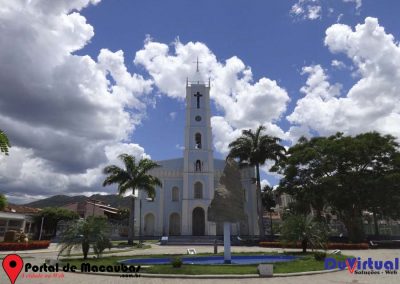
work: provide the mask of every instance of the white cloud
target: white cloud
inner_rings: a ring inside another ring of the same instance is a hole
[[[176,143],[175,148],[179,150],[184,150],[185,148],[185,147],[179,144],[177,144]]]
[[[322,17],[322,8],[321,4],[319,0],[299,0],[291,7],[290,14],[294,17],[302,19],[314,20],[319,19]]]
[[[236,139],[237,138],[241,135],[241,130],[239,129],[234,129],[227,121],[224,117],[220,116],[215,116],[211,118],[211,123],[213,131],[213,138],[214,146],[217,151],[221,153],[226,154],[229,152],[229,146],[228,148],[229,143]]]
[[[269,184],[268,180],[264,179],[260,181],[261,187],[262,190],[266,185],[270,186],[270,182]]]
[[[313,20],[315,20],[321,18],[321,6],[309,6],[308,9],[308,19]]]
[[[340,70],[341,69],[345,69],[347,67],[345,63],[341,61],[334,59],[336,60],[332,60],[331,62],[331,66],[335,68]]]
[[[72,54],[86,45],[94,35],[94,29],[78,11],[89,5],[98,3],[98,0],[67,0],[53,1],[38,0],[34,1],[2,1],[0,13],[0,83],[2,87],[2,94],[0,98],[0,128],[6,131],[13,145],[9,157],[0,157],[0,188],[17,196],[71,193],[75,191],[85,192],[96,191],[102,174],[100,167],[111,161],[108,152],[116,148],[128,150],[139,147],[144,154],[144,149],[137,145],[125,143],[135,126],[140,123],[149,99],[147,95],[151,90],[152,82],[126,70],[123,51],[112,52],[103,48],[97,59],[86,56],[80,56]]]
[[[178,39],[173,44],[174,51],[170,51],[170,47],[164,43],[154,42],[148,38],[143,49],[137,52],[134,62],[144,67],[149,73],[161,93],[173,98],[184,99],[185,95],[185,88],[181,85],[188,78],[195,81],[199,80],[206,81],[211,78],[211,96],[217,107],[224,115],[211,118],[214,136],[214,144],[217,150],[222,153],[227,153],[227,145],[241,133],[241,129],[254,128],[260,124],[267,126],[268,133],[282,137],[284,133],[275,123],[285,111],[289,98],[287,92],[273,80],[263,77],[254,83],[251,68],[245,65],[242,60],[234,56],[221,63],[205,44],[199,42],[182,44]],[[202,62],[200,66],[201,74],[196,74],[194,60],[198,57]]]
[[[337,22],[340,22],[344,14],[338,12],[343,10],[344,7],[339,6],[335,9],[331,7],[329,1],[321,0],[297,0],[296,4],[293,4],[289,12],[292,17],[297,20],[316,20],[326,16],[331,17],[337,17]],[[355,7],[358,13],[362,5],[362,0],[341,0],[345,3],[347,2],[355,4]]]
[[[362,4],[362,0],[343,0],[343,2],[346,2],[355,3],[356,7],[357,10],[361,8]]]
[[[172,121],[174,121],[177,115],[177,112],[171,112],[170,111],[169,116]]]
[[[380,26],[376,18],[366,18],[365,23],[357,25],[354,30],[349,26],[337,23],[326,30],[325,44],[332,53],[344,53],[352,62],[359,79],[350,89],[347,94],[343,94],[340,98],[338,85],[333,85],[329,82],[324,70],[319,66],[306,67],[304,71],[309,77],[306,84],[301,90],[306,96],[299,100],[294,111],[288,118],[291,122],[317,131],[324,136],[339,131],[351,134],[374,130],[400,137],[400,94],[400,48],[392,35],[385,32],[384,28]]]

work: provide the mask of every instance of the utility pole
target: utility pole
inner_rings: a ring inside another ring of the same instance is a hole
[[[44,221],[44,217],[43,216],[41,220],[41,224],[40,231],[39,240],[41,240],[43,228]]]

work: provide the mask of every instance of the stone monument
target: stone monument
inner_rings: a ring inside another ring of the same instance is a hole
[[[231,223],[236,223],[245,220],[244,203],[244,191],[241,182],[241,178],[239,168],[237,163],[234,159],[228,158],[225,165],[224,171],[219,181],[219,185],[215,191],[213,200],[208,208],[208,221],[224,224],[224,263],[231,263],[230,232],[230,227]]]

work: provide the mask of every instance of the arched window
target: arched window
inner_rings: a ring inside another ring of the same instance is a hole
[[[200,133],[196,133],[195,136],[195,141],[196,149],[201,149],[202,147],[201,139],[201,135]]]
[[[178,187],[173,187],[172,190],[172,201],[179,201],[179,191]]]
[[[195,165],[195,171],[200,171],[200,173],[202,169],[201,168],[202,164],[200,160],[196,160]]]
[[[201,182],[196,182],[194,185],[194,198],[197,199],[202,199],[203,197],[203,186]]]

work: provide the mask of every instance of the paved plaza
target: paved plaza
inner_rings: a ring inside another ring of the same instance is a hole
[[[177,279],[155,278],[122,278],[114,276],[106,276],[82,274],[64,273],[64,278],[36,279],[24,279],[19,277],[16,283],[33,283],[31,284],[44,283],[81,284],[86,283],[175,283],[179,282],[192,283],[258,283],[308,283],[383,283],[387,284],[394,283],[400,283],[400,275],[351,275],[347,270],[323,274],[287,277],[260,278],[236,279]],[[383,250],[349,250],[344,252],[345,254],[352,255],[365,259],[369,257],[381,260],[392,260],[396,257],[400,256],[400,250]],[[153,244],[151,249],[117,253],[114,255],[172,254],[185,253],[188,246],[161,246]],[[57,253],[54,244],[47,250],[42,250],[35,252],[18,253],[23,257],[25,262],[29,262],[35,264],[42,264],[46,258],[56,258]],[[232,247],[233,252],[257,252],[261,251],[270,252],[282,251],[282,249],[277,249],[254,247]],[[213,246],[194,246],[197,252],[213,252]],[[0,269],[0,283],[10,283],[2,269]],[[223,251],[223,247],[219,247],[219,251]]]

